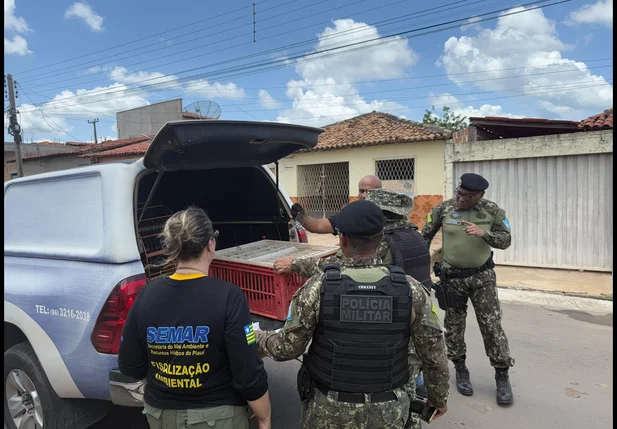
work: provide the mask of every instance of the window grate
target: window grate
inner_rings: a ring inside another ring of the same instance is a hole
[[[298,166],[298,202],[302,205],[310,216],[319,218],[331,216],[339,211],[344,206],[349,203],[349,162],[343,162],[341,163],[336,163],[305,165]]]
[[[401,159],[377,160],[375,163],[375,174],[381,179],[383,188],[398,192],[407,194],[413,197],[415,193],[415,158],[403,158]]]

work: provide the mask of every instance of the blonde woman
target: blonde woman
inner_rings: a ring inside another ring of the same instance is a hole
[[[173,261],[178,265],[174,274],[151,281],[138,296],[127,318],[118,357],[119,370],[125,375],[146,381],[144,405],[150,427],[154,429],[206,428],[219,429],[249,429],[249,404],[259,423],[259,429],[270,429],[271,412],[266,371],[258,355],[248,304],[242,291],[236,285],[206,276],[214,256],[218,234],[207,215],[202,209],[192,207],[174,214],[166,223],[161,238],[168,262]]]

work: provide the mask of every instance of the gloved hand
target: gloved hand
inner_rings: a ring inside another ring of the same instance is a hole
[[[294,203],[291,208],[291,214],[292,218],[296,219],[297,217],[305,214],[305,211],[303,207],[298,203]]]

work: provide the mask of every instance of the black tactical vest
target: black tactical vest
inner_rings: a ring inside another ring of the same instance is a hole
[[[392,253],[393,265],[400,267],[404,270],[406,274],[417,280],[430,290],[434,286],[430,276],[431,262],[429,247],[420,233],[410,227],[402,227],[400,228],[386,229],[385,236]]]
[[[376,282],[360,283],[342,273],[337,265],[326,265],[325,277],[321,287],[321,294],[319,318],[309,351],[304,360],[315,385],[338,392],[367,393],[387,391],[403,386],[409,379],[408,360],[408,347],[410,339],[411,311],[411,291],[404,272],[399,267],[390,267],[391,274]]]

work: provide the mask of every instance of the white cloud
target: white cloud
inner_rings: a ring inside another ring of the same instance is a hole
[[[273,98],[267,91],[263,89],[259,89],[258,94],[262,107],[263,107],[267,109],[276,109],[280,107],[280,103]]]
[[[104,29],[103,24],[104,18],[99,15],[89,4],[84,1],[77,1],[70,6],[65,12],[65,18],[77,18],[82,20],[90,27],[92,31],[97,32],[102,32]]]
[[[4,28],[5,32],[4,39],[4,50],[5,54],[14,54],[22,56],[29,55],[33,52],[27,47],[27,42],[23,37],[19,35],[30,31],[31,30],[24,18],[15,16],[15,0],[4,0]],[[12,37],[7,37],[7,31],[14,33]]]
[[[482,28],[477,22],[481,21],[481,18],[475,16],[470,18],[469,19],[466,24],[465,24],[460,27],[461,31],[465,32],[466,31],[471,29],[475,29],[478,30]]]
[[[600,24],[605,25],[611,28],[613,27],[613,0],[598,0],[596,3],[584,5],[580,8],[571,12],[566,23],[573,24]]]
[[[11,30],[17,33],[23,33],[31,30],[23,17],[19,17],[15,16],[15,8],[16,8],[14,0],[4,0],[4,30]]]
[[[431,91],[427,100],[430,105],[435,107],[435,112],[440,113],[445,105],[446,106],[450,107],[450,112],[456,115],[461,115],[467,118],[474,117],[496,116],[514,118],[523,118],[524,116],[510,113],[503,110],[502,106],[498,105],[484,104],[477,108],[471,105],[464,106],[470,102],[461,102],[458,98],[453,95],[448,93],[438,94],[433,94]]]
[[[168,75],[158,72],[147,72],[141,71],[130,73],[125,67],[115,66],[109,73],[109,79],[124,84],[132,84],[143,83],[143,85],[156,85],[156,89],[179,89],[182,87],[178,82],[177,76],[173,75]]]
[[[608,85],[604,77],[593,74],[584,63],[561,57],[561,52],[568,48],[556,35],[554,22],[546,18],[540,8],[515,15],[500,17],[494,29],[483,29],[475,36],[450,37],[444,44],[444,51],[437,64],[446,68],[450,80],[462,86],[466,80],[477,80],[499,78],[507,79],[486,80],[473,84],[480,89],[490,91],[503,91],[513,95],[523,95],[535,98],[540,107],[556,116],[571,119],[583,118],[590,111],[602,111],[612,105],[612,85]],[[471,75],[456,74],[470,72],[475,74]],[[518,7],[510,11],[523,10]]]
[[[81,89],[74,92],[67,90],[61,92],[48,102],[40,103],[38,107],[28,104],[21,104],[20,109],[20,122],[25,129],[31,128],[38,137],[42,134],[67,140],[73,140],[73,137],[68,136],[64,131],[71,133],[74,128],[70,123],[69,119],[90,119],[94,116],[110,116],[115,117],[116,112],[130,109],[150,104],[143,93],[139,93],[132,90],[128,93],[126,85],[118,83],[105,87],[99,87],[88,90]],[[105,95],[106,91],[113,92]],[[45,114],[41,114],[41,109]]]
[[[366,101],[354,84],[357,80],[395,78],[403,76],[406,69],[414,64],[417,58],[414,52],[408,47],[407,40],[399,38],[391,38],[388,43],[360,50],[341,53],[337,51],[337,55],[319,54],[317,59],[309,62],[297,62],[296,71],[302,79],[288,81],[286,95],[293,101],[292,109],[282,110],[277,117],[277,121],[319,126],[338,121],[376,110],[382,111],[397,110],[405,107],[397,103],[385,100]],[[316,51],[380,37],[376,27],[348,19],[334,20],[331,27],[327,27],[319,36]]]
[[[402,76],[406,68],[414,64],[417,60],[416,54],[408,47],[407,40],[395,37],[385,44],[381,41],[371,42],[363,46],[372,46],[355,51],[359,46],[354,46],[329,53],[323,53],[309,58],[320,58],[309,62],[299,63],[296,67],[298,73],[308,80],[318,79],[327,76],[339,82],[351,82],[363,79],[382,78],[394,78]],[[318,35],[319,40],[315,50],[319,51],[373,39],[380,37],[377,28],[351,19],[333,20],[333,27],[328,27]]]
[[[236,84],[229,82],[226,84],[222,84],[218,82],[211,83],[206,80],[194,80],[186,83],[186,88],[189,92],[196,93],[207,98],[241,99],[245,97],[245,92],[243,88],[238,88]]]
[[[8,39],[4,36],[4,54],[16,54],[22,56],[29,55],[33,52],[29,49],[28,50],[27,42],[24,38],[18,35],[14,35],[12,40]]]

